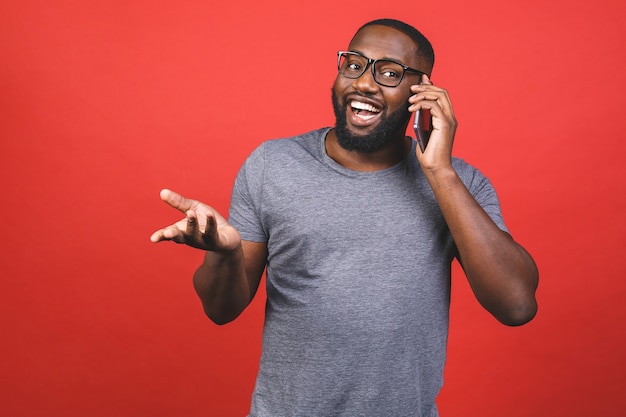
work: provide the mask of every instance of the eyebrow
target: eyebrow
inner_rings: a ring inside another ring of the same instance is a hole
[[[390,61],[401,64],[401,65],[408,66],[410,69],[410,66],[406,64],[401,60],[396,58],[390,57],[386,57],[386,56],[381,58],[377,58],[374,60],[385,60]],[[375,59],[370,57],[369,57],[364,53],[358,50],[350,49],[348,49],[348,52],[354,52],[364,56],[371,59]]]

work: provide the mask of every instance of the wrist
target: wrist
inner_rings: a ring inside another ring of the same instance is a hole
[[[451,165],[442,167],[423,168],[423,172],[427,180],[432,187],[437,186],[444,186],[451,185],[461,180],[458,175],[454,169]]]

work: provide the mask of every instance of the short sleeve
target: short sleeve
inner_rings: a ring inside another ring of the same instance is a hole
[[[261,213],[262,203],[264,168],[265,162],[263,145],[262,145],[250,154],[242,166],[239,171],[234,184],[229,212],[229,223],[239,231],[243,240],[258,242],[265,242],[269,239],[263,226]]]
[[[502,215],[500,203],[496,192],[490,180],[478,170],[462,161],[458,160],[455,168],[469,192],[499,228],[509,234],[508,228],[506,226]]]

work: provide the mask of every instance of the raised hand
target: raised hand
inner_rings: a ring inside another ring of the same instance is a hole
[[[432,84],[427,75],[423,75],[421,84],[411,86],[411,91],[415,94],[409,98],[410,105],[409,110],[413,112],[422,109],[426,109],[430,110],[433,128],[428,145],[422,155],[418,148],[417,155],[423,168],[428,169],[435,169],[443,167],[450,168],[452,149],[457,123],[447,91]]]
[[[152,234],[150,240],[155,243],[162,241],[172,241],[203,250],[219,252],[235,250],[241,243],[240,233],[233,227],[213,208],[199,201],[186,198],[179,194],[164,188],[160,193],[161,199],[169,205],[185,214],[185,218]]]

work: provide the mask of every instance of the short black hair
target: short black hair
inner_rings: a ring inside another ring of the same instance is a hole
[[[400,31],[409,36],[418,46],[417,51],[417,56],[423,58],[432,66],[434,66],[435,57],[433,48],[429,40],[420,32],[412,26],[404,22],[395,19],[385,18],[377,19],[369,22],[360,27],[357,33],[367,26],[378,25],[391,27]]]

